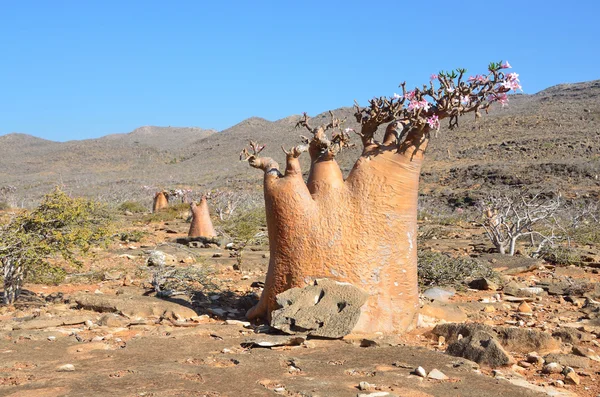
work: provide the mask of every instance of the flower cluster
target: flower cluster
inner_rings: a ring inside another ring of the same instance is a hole
[[[508,73],[510,74],[506,75],[506,80],[500,85],[504,88],[515,91],[518,89],[522,91],[523,91],[518,77],[519,75],[516,73]]]
[[[415,100],[411,100],[409,103],[408,108],[409,111],[413,111],[417,110],[422,109],[426,112],[430,109],[431,105],[427,100],[424,99],[420,101]]]
[[[433,115],[427,119],[427,123],[431,129],[439,130],[440,126],[440,123],[439,118],[437,115]]]
[[[469,82],[476,82],[485,83],[490,80],[485,76],[481,75],[477,75],[475,76],[470,76],[468,79]]]

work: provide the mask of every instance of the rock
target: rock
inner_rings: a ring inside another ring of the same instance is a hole
[[[560,351],[560,343],[548,333],[532,329],[528,329],[508,327],[495,327],[494,329],[498,338],[503,346],[508,350],[523,353],[528,353],[534,351],[544,354],[547,353]]]
[[[223,256],[223,254],[221,253],[215,253],[211,256],[214,258],[219,258]]]
[[[449,377],[437,369],[432,369],[427,376],[429,378],[439,380],[447,380],[450,378]]]
[[[535,330],[500,326],[494,327],[479,323],[461,324],[450,323],[437,325],[431,332],[437,336],[444,336],[447,342],[450,343],[457,341],[459,335],[466,337],[477,331],[483,331],[495,337],[505,349],[526,354],[533,351],[545,353],[560,351],[560,343],[549,334]]]
[[[544,359],[548,362],[555,362],[564,366],[572,367],[577,368],[581,368],[585,369],[589,368],[589,359],[585,357],[578,356],[570,354],[565,354],[556,353],[550,354],[545,356]]]
[[[195,311],[185,306],[169,301],[147,296],[106,295],[78,294],[72,297],[72,301],[76,302],[81,307],[90,310],[101,312],[110,312],[120,314],[132,320],[141,320],[149,318],[171,318],[176,320],[189,319],[196,317],[197,315]]]
[[[56,339],[56,337],[54,336],[49,336],[46,338],[50,341],[55,341]]]
[[[357,394],[357,397],[395,397],[397,396],[388,392],[378,391],[379,392],[367,393],[369,394],[361,393]]]
[[[548,374],[552,374],[561,373],[563,370],[563,366],[555,362],[551,362],[547,364],[542,368],[542,373]]]
[[[464,310],[455,304],[436,301],[424,304],[422,308],[419,311],[419,326],[425,326],[423,327],[433,326],[439,323],[452,322],[465,322],[468,318]]]
[[[578,385],[580,384],[580,378],[575,371],[570,371],[564,376],[564,380],[565,384]]]
[[[45,319],[35,318],[31,320],[25,321],[20,321],[16,324],[12,326],[12,330],[28,330],[50,328],[58,327],[68,325],[72,325],[81,324],[85,322],[90,317],[78,316],[73,316],[69,317],[63,317],[49,318]]]
[[[430,288],[423,292],[423,296],[428,299],[435,300],[443,302],[448,302],[449,299],[455,295],[455,291],[452,291],[445,289],[437,287],[432,287],[434,288]]]
[[[246,321],[234,320],[233,320],[227,319],[229,320],[225,320],[225,323],[229,325],[239,325],[245,327],[250,327],[251,325],[251,323]]]
[[[424,378],[427,377],[427,373],[423,367],[419,366],[414,370],[414,374],[416,375]]]
[[[57,368],[57,371],[60,372],[70,372],[75,371],[75,368],[73,364],[66,364]]]
[[[167,254],[162,251],[156,250],[152,250],[146,262],[147,266],[174,266],[177,262],[176,258],[169,254]]]
[[[468,284],[469,288],[480,290],[492,290],[494,291],[498,289],[498,288],[497,284],[487,278],[479,278],[474,280],[473,280]]]
[[[563,343],[575,344],[581,342],[590,341],[594,339],[594,338],[591,334],[582,332],[574,328],[568,327],[560,327],[555,329],[551,336],[561,339]]]
[[[519,296],[523,296],[530,297],[542,294],[544,291],[544,289],[540,287],[527,287],[519,289]]]
[[[517,297],[521,297],[522,295],[522,290],[527,287],[527,286],[521,283],[518,283],[514,281],[510,281],[510,282],[505,285],[504,284],[503,290],[504,294],[513,296]]]
[[[494,367],[509,365],[515,361],[509,353],[505,351],[497,339],[491,334],[481,330],[477,330],[471,334],[449,345],[446,353],[456,356],[465,358],[480,364],[485,364]]]
[[[367,382],[363,381],[361,383],[360,381],[358,388],[362,391],[369,391],[373,389],[374,387],[375,386]]]
[[[525,379],[520,377],[512,377],[505,379],[511,384],[517,386],[534,391],[543,395],[555,397],[578,397],[578,394],[576,394],[567,390],[560,390],[556,388],[545,386],[545,387],[533,384],[529,382]]]
[[[122,272],[114,270],[110,271],[108,271],[104,273],[103,278],[104,281],[109,281],[118,280],[122,278],[123,274]]]
[[[538,365],[542,365],[546,362],[545,361],[537,352],[532,352],[528,354],[527,354],[526,358],[527,362],[533,364]]]
[[[298,336],[286,336],[269,335],[259,338],[254,338],[248,339],[241,343],[241,346],[245,348],[252,347],[264,347],[287,346],[297,346],[302,344],[305,340],[305,338]]]
[[[130,322],[125,318],[116,314],[109,313],[102,316],[98,321],[99,325],[105,326],[113,328],[117,328],[126,327]]]
[[[340,338],[350,333],[356,324],[360,315],[360,309],[369,297],[367,293],[348,283],[342,283],[326,279],[315,280],[314,285],[301,288],[292,288],[277,295],[277,302],[281,308],[272,312],[271,326],[284,332],[292,334],[303,334],[331,338]]]
[[[600,362],[600,356],[593,350],[589,348],[581,346],[574,346],[573,349],[573,353],[580,356],[589,358],[590,359],[594,361]]]
[[[530,305],[526,302],[523,302],[519,305],[518,310],[521,313],[532,313],[532,309]]]

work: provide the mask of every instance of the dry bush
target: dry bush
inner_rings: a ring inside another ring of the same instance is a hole
[[[499,281],[499,276],[487,263],[483,263],[473,258],[467,257],[462,257],[454,258],[446,254],[424,250],[418,250],[418,272],[419,284],[421,288],[435,286],[450,286],[459,289],[464,289],[466,280],[484,277],[490,279]]]

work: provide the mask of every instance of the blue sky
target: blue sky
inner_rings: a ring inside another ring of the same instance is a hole
[[[411,86],[428,82],[431,73],[464,66],[473,74],[484,72],[489,61],[508,60],[519,75],[526,94],[560,83],[600,79],[600,0],[558,1],[554,0],[484,1],[258,1],[118,1],[4,0],[0,2],[0,135],[17,131],[57,141],[97,137],[111,133],[128,132],[142,125],[193,126],[223,130],[253,115],[272,120],[307,111],[310,115],[352,104],[354,99],[364,104],[370,97],[393,94],[401,80]]]

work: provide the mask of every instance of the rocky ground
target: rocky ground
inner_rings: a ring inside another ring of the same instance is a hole
[[[490,246],[482,238],[481,230],[470,226],[446,226],[442,236],[422,241],[422,248],[475,256],[488,261],[503,276],[496,280],[473,280],[465,290],[424,289],[418,327],[406,335],[392,337],[380,335],[349,336],[334,340],[282,334],[264,325],[247,323],[243,315],[259,295],[268,262],[267,246],[248,247],[240,264],[233,249],[220,240],[219,244],[178,244],[174,241],[185,236],[188,225],[180,221],[136,225],[134,229],[149,233],[139,242],[115,242],[110,248],[97,250],[84,269],[59,286],[31,284],[16,305],[0,307],[0,396],[244,396],[248,395],[321,396],[599,396],[600,367],[600,286],[600,252],[593,246],[580,247],[586,261],[584,265],[565,267],[526,257],[505,257],[488,253]],[[162,270],[195,268],[201,276],[195,293],[164,298],[156,297],[150,282],[157,266],[148,266],[148,259],[155,250],[163,251],[166,267]]]

